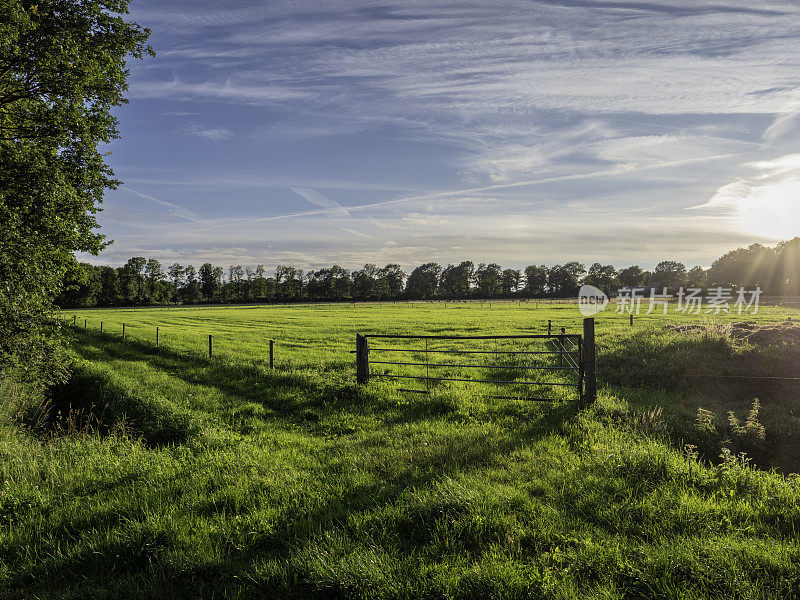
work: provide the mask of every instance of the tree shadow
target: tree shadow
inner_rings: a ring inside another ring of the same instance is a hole
[[[498,436],[475,430],[453,434],[446,445],[425,453],[374,482],[335,487],[335,492],[319,503],[286,503],[271,519],[272,526],[248,537],[245,544],[233,544],[226,533],[212,534],[218,557],[192,564],[174,560],[175,554],[185,551],[175,534],[145,519],[134,507],[124,513],[106,510],[86,518],[61,520],[39,530],[43,539],[79,540],[84,534],[104,529],[115,532],[98,543],[80,545],[82,549],[68,556],[52,555],[29,571],[6,580],[10,591],[44,589],[55,596],[80,595],[82,590],[131,591],[147,589],[140,597],[171,597],[176,591],[210,597],[235,590],[237,597],[262,598],[266,588],[282,596],[299,597],[311,592],[315,597],[350,598],[353,591],[309,579],[296,559],[306,549],[322,542],[328,534],[356,535],[347,524],[367,520],[380,530],[390,531],[391,541],[402,552],[421,552],[431,545],[435,529],[444,520],[456,520],[476,509],[467,500],[445,496],[411,506],[393,517],[386,509],[407,501],[408,490],[427,491],[443,481],[486,469],[501,468],[509,453],[557,430],[581,410],[573,403],[546,408],[538,419],[526,423],[517,431]],[[477,530],[460,541],[460,549],[477,557],[508,534],[500,524]],[[182,510],[209,517],[220,514],[237,515],[245,514],[232,498],[197,499]],[[274,580],[259,579],[258,568],[266,561],[282,562],[284,576]],[[377,452],[381,441],[369,438],[356,444],[356,452]],[[159,490],[145,487],[144,504],[159,503]],[[3,558],[10,564],[22,559],[3,552]],[[132,483],[127,477],[113,483],[122,486]],[[251,492],[255,495],[261,487],[254,481]],[[287,581],[295,582],[283,589]]]
[[[65,518],[40,527],[38,535],[51,543],[71,545],[92,531],[107,530],[106,542],[79,544],[71,555],[55,554],[36,562],[29,573],[12,575],[6,582],[12,590],[41,589],[60,596],[81,595],[81,590],[124,590],[144,596],[169,597],[177,591],[203,596],[224,595],[231,591],[242,597],[263,597],[267,584],[274,593],[287,596],[345,597],[353,591],[312,582],[292,558],[330,533],[347,530],[348,524],[370,518],[376,527],[388,529],[402,550],[418,551],[430,543],[430,532],[441,519],[457,519],[467,508],[461,501],[445,498],[412,508],[395,518],[383,516],[388,507],[402,503],[409,490],[427,490],[447,479],[504,466],[510,453],[559,430],[582,410],[575,403],[563,402],[531,409],[497,406],[496,416],[517,420],[519,428],[502,427],[488,432],[478,427],[453,428],[445,441],[416,455],[412,463],[389,466],[370,482],[351,481],[346,477],[320,501],[284,504],[271,520],[274,525],[234,545],[225,533],[210,533],[218,550],[217,557],[196,562],[174,558],[186,550],[169,530],[154,524],[134,508],[124,514],[108,510],[83,518]],[[188,383],[218,388],[234,405],[260,404],[270,409],[264,420],[300,424],[313,434],[320,425],[307,419],[309,410],[323,418],[342,412],[389,412],[382,424],[390,428],[417,421],[446,419],[454,409],[453,404],[420,407],[415,400],[399,406],[386,402],[379,390],[365,390],[338,380],[323,383],[299,374],[265,370],[256,365],[207,358],[94,334],[86,342],[100,344],[108,360],[141,360]],[[223,495],[212,498],[199,496],[179,510],[210,517],[221,514],[243,514],[236,498]],[[383,435],[343,440],[325,440],[326,447],[351,452],[355,456],[385,452],[387,459],[394,456]],[[142,505],[158,505],[163,490],[149,488],[135,478],[125,477],[104,484],[104,493],[116,486],[135,486]],[[128,414],[137,398],[118,394],[108,381],[100,381],[101,397],[112,411]],[[146,428],[153,416],[145,411],[132,420],[150,436],[146,441],[163,440],[155,433],[162,432],[164,443],[184,444],[193,433],[167,435],[157,427]],[[464,548],[477,555],[504,532],[486,528],[464,542]],[[63,397],[96,398],[97,394],[89,374],[83,373]],[[271,581],[259,580],[258,565],[270,560],[283,562],[284,577]],[[76,343],[75,352],[95,361],[103,357]],[[24,562],[4,548],[0,551],[14,573],[13,563]],[[252,485],[254,495],[262,485],[257,479]],[[193,478],[189,471],[175,478]],[[282,588],[287,581],[296,581],[290,588]]]
[[[266,368],[250,360],[233,361],[225,357],[209,358],[198,353],[182,352],[145,342],[122,340],[115,336],[89,332],[72,346],[80,357],[92,362],[105,362],[115,360],[144,361],[151,367],[187,384],[217,389],[225,397],[226,411],[205,410],[231,428],[242,431],[238,424],[243,414],[264,422],[281,422],[305,428],[309,433],[322,435],[336,432],[326,431],[326,422],[351,416],[357,418],[373,416],[388,424],[398,424],[438,418],[457,411],[458,402],[445,394],[434,397],[415,395],[407,402],[396,402],[392,398],[403,392],[370,386],[365,388],[356,385],[354,374],[349,382],[350,364],[340,368],[318,369],[313,373],[302,370],[291,372]],[[180,442],[197,431],[197,424],[191,422],[191,411],[175,409],[174,413],[183,421],[178,431],[169,431],[169,414],[154,416],[137,405],[137,400],[102,376],[83,374],[79,368],[74,378],[59,395],[61,404],[106,406],[112,416],[127,415],[130,424],[147,433],[146,438],[149,443]],[[527,387],[517,391],[522,398],[531,391]],[[264,410],[251,410],[254,405],[261,406]],[[203,407],[193,407],[194,411],[204,411]],[[92,383],[93,376],[101,380]]]

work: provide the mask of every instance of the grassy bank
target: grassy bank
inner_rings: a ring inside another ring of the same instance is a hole
[[[664,332],[655,316],[632,329],[616,314],[598,319],[602,373],[608,373],[597,405],[582,410],[573,402],[546,404],[485,398],[466,389],[443,387],[430,396],[409,395],[384,382],[357,389],[350,354],[355,332],[539,331],[547,319],[574,328],[579,319],[574,307],[530,307],[510,304],[487,307],[467,305],[288,307],[80,313],[104,325],[104,332],[75,333],[75,377],[52,395],[51,411],[21,427],[7,419],[1,429],[0,575],[7,597],[76,597],[577,598],[781,598],[800,594],[799,546],[800,496],[796,478],[757,470],[735,454],[711,463],[696,454],[731,445],[710,437],[703,449],[694,418],[700,406],[719,415],[718,434],[724,438],[725,411],[752,407],[753,391],[761,392],[765,443],[793,400],[776,389],[706,388],[682,377],[698,365],[765,373],[779,356],[719,332]],[[210,360],[193,344],[211,333],[231,340],[230,350]],[[270,372],[264,360],[265,339],[278,339],[278,368]],[[158,324],[165,334],[157,351],[144,333]],[[776,309],[758,317],[759,322],[782,321],[790,312]],[[133,335],[123,342],[112,328],[124,321]]]

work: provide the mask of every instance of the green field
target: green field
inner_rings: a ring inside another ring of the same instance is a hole
[[[355,386],[355,333],[490,335],[542,333],[548,323],[579,334],[582,317],[572,303],[414,303],[82,310],[74,313],[72,380],[54,391],[49,413],[11,403],[2,427],[0,577],[5,597],[476,598],[784,598],[800,595],[800,490],[793,472],[800,471],[794,440],[800,433],[800,400],[793,377],[800,377],[800,349],[794,345],[749,343],[727,325],[745,320],[762,328],[800,318],[795,308],[764,307],[758,315],[640,315],[631,328],[627,316],[608,312],[597,316],[599,400],[585,409],[572,398],[550,404],[488,397],[496,387],[444,382],[425,394],[404,393],[397,382],[375,381],[365,388]],[[708,325],[699,331],[667,330],[663,325]],[[275,340],[275,370],[268,369],[268,340]],[[756,396],[762,404],[756,418],[746,418]],[[209,333],[214,339],[214,358],[207,358]]]

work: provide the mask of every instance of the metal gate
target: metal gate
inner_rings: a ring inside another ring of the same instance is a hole
[[[519,335],[482,335],[468,336],[369,334],[356,336],[357,383],[365,385],[372,379],[389,379],[416,383],[426,387],[400,388],[407,392],[429,393],[443,382],[474,384],[494,390],[492,394],[483,394],[494,398],[551,401],[567,400],[572,390],[581,402],[593,402],[596,397],[594,319],[584,319],[583,334],[566,333],[564,327],[557,333]]]

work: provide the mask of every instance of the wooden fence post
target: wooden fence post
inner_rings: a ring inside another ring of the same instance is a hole
[[[597,397],[596,368],[596,354],[595,337],[594,318],[586,318],[583,323],[584,331],[583,360],[584,364],[586,381],[585,386],[584,401],[586,405],[595,402]]]
[[[564,345],[565,340],[564,335],[565,337],[565,329],[563,326],[560,330],[559,343],[558,341],[559,349],[559,366],[563,368],[564,358],[564,351],[565,343]]]
[[[76,315],[73,315],[73,326],[77,325],[76,324]]]
[[[158,348],[159,344],[159,328],[157,325],[156,330],[156,345]]]
[[[369,383],[369,356],[368,339],[364,336],[357,334],[356,339],[356,351],[357,383],[360,385],[365,385]]]
[[[85,319],[84,322],[84,326],[85,332],[88,328],[88,319]]]
[[[272,369],[274,368],[274,340],[270,340],[269,343],[269,368]]]
[[[213,358],[212,341],[212,336],[213,335],[209,334],[208,339],[208,346],[209,358]]]
[[[103,331],[103,323],[101,320],[100,325],[100,332],[102,335]]]
[[[634,322],[633,315],[631,311],[629,318],[630,326],[633,326]]]
[[[122,339],[124,340],[126,336],[125,329],[125,323],[122,323]]]
[[[548,320],[548,324],[547,328],[548,336],[551,335],[551,326],[552,328],[551,320]]]

